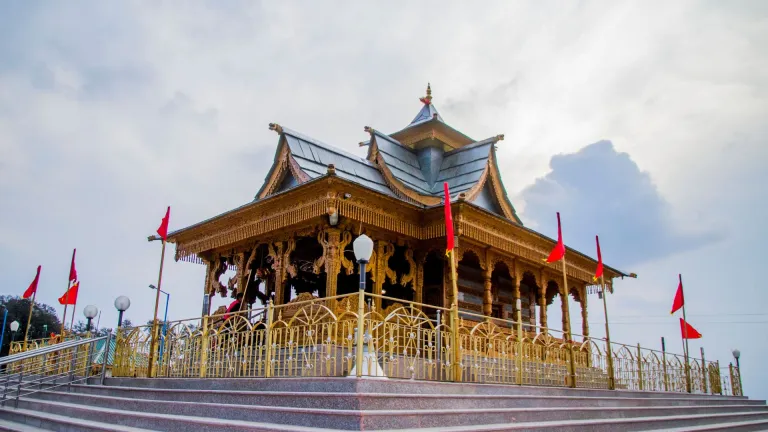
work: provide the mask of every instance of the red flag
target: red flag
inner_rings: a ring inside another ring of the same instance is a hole
[[[596,240],[597,252],[598,262],[595,275],[593,278],[593,281],[597,281],[603,274],[603,265],[601,252],[598,235],[597,237],[596,235]]]
[[[557,212],[558,228],[558,239],[557,243],[546,260],[547,264],[548,263],[554,262],[564,258],[565,254],[565,248],[562,237],[561,225],[559,212]]]
[[[75,263],[76,248],[75,250],[74,248],[73,252],[70,270],[69,279],[70,282],[74,282],[78,280],[77,273]]]
[[[41,269],[41,268],[40,264],[37,269],[37,271],[36,275],[34,279],[27,289],[23,294],[24,299],[28,298],[32,296],[36,293],[37,288]]]
[[[446,228],[446,236],[447,244],[446,248],[447,252],[448,252],[454,249],[454,231],[451,207],[450,195],[448,183],[444,181],[444,193],[445,197],[444,202],[445,224]]]
[[[167,239],[168,225],[169,224],[170,206],[168,206],[167,211],[162,221],[160,226],[157,230],[158,235],[159,235],[164,242]]]
[[[79,286],[79,282],[77,282],[71,286],[63,296],[58,299],[59,303],[62,305],[75,305],[77,301],[77,298]]]
[[[682,284],[681,275],[679,275],[679,283],[672,307],[671,314],[674,314],[677,310],[681,309],[684,305],[683,285]]]
[[[680,319],[681,332],[683,339],[698,339],[702,337],[702,334],[700,333],[682,318]]]

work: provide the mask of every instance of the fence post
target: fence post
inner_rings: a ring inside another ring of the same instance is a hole
[[[363,333],[364,329],[365,301],[364,298],[365,292],[361,289],[358,294],[357,322],[356,331],[355,361],[356,377],[359,378],[363,376],[363,351],[364,337]]]
[[[273,333],[272,335],[273,317],[274,312],[273,305],[271,298],[267,303],[267,315],[266,330],[266,336],[265,367],[265,377],[272,377],[272,358],[273,354],[272,343]]]
[[[665,341],[664,337],[661,337],[662,353],[662,363],[663,375],[664,387],[664,391],[669,391],[668,386],[669,388],[669,383],[667,371],[666,352],[665,345]]]
[[[637,359],[638,377],[639,389],[642,391],[644,388],[643,378],[642,363],[642,356],[640,344],[638,342],[637,347]]]
[[[104,350],[103,355],[101,375],[100,380],[100,385],[104,385],[108,363],[108,360],[111,349],[111,344],[112,332],[110,329],[107,334],[106,344]],[[117,347],[117,339],[116,341],[116,349]]]
[[[701,358],[702,366],[702,379],[703,391],[705,394],[708,393],[707,376],[709,372],[705,358],[704,348],[700,347]]]
[[[714,377],[711,377],[711,385],[712,383],[713,385],[713,391],[714,393],[716,389],[717,394],[723,395],[722,384],[722,380],[720,372],[719,360],[715,360],[715,368]],[[714,387],[714,384],[713,384],[712,379],[716,379],[717,387]]]
[[[523,384],[523,342],[522,321],[521,304],[521,300],[519,297],[516,301],[517,319],[517,328],[518,350],[518,384],[522,386]]]
[[[454,303],[451,312],[451,330],[453,350],[453,362],[452,366],[453,374],[453,382],[462,382],[461,350],[460,347],[459,324],[458,303],[458,299],[454,299]],[[455,258],[451,257],[452,261]]]
[[[731,386],[731,392],[732,396],[738,396],[736,390],[736,384],[734,378],[734,368],[732,363],[730,363],[729,366],[729,374]]]
[[[207,374],[208,359],[209,349],[209,316],[205,314],[202,318],[202,326],[203,326],[201,338],[201,344],[200,367],[199,374],[200,378],[205,378]]]
[[[96,342],[92,341],[85,345],[86,353],[86,357],[84,374],[85,384],[88,385],[88,380],[90,375],[90,371],[92,366],[92,357],[95,351],[95,343]]]
[[[606,337],[606,351],[608,371],[608,387],[611,391],[616,389],[615,380],[616,382],[612,349],[610,340]]]

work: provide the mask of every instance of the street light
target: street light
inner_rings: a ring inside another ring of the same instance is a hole
[[[115,308],[119,311],[118,326],[117,325],[118,330],[122,325],[123,313],[130,308],[131,303],[130,299],[126,296],[120,296],[115,299],[114,304]]]
[[[166,292],[161,289],[160,292],[166,295],[166,302],[164,318],[164,323],[163,332],[165,332],[167,321],[168,306],[170,297],[170,294]],[[150,284],[149,288],[156,290],[157,289],[154,285]]]
[[[357,339],[357,349],[359,354],[356,359],[356,364],[349,376],[354,376],[373,375],[377,377],[386,379],[386,375],[379,365],[375,353],[371,354],[368,351],[368,347],[364,345],[363,324],[363,320],[358,318]],[[366,265],[369,261],[373,251],[373,241],[365,233],[357,237],[353,243],[353,249],[355,257],[359,265],[359,272],[360,276],[358,300],[358,316],[364,315],[364,299],[366,287]],[[375,367],[374,373],[370,370]]]
[[[739,388],[741,392],[741,395],[743,395],[743,391],[740,366],[739,360],[740,358],[740,350],[736,349],[732,349],[732,354],[736,361],[738,375],[739,383]]]
[[[160,289],[159,292],[166,295],[166,303],[164,316],[163,325],[161,336],[161,340],[162,342],[159,348],[159,356],[158,358],[160,362],[162,362],[165,340],[167,329],[167,317],[170,294]],[[150,283],[149,288],[157,290],[157,287]],[[153,333],[154,331],[154,324],[153,326]]]
[[[83,310],[83,315],[86,317],[87,321],[87,325],[86,330],[88,333],[90,332],[92,319],[96,317],[98,314],[98,309],[96,306],[92,305],[87,305]]]
[[[364,292],[366,287],[366,276],[365,265],[369,262],[373,249],[373,241],[367,235],[363,234],[358,236],[353,243],[353,248],[356,259],[360,266],[360,288],[361,292]]]
[[[15,337],[18,330],[19,330],[20,324],[18,321],[14,320],[10,325],[10,328],[12,332],[12,341],[15,341]]]

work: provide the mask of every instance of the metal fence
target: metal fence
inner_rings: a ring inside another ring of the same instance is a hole
[[[606,339],[564,334],[560,331],[507,320],[366,293],[363,297],[353,294],[303,301],[240,312],[224,320],[221,315],[169,322],[161,332],[159,325],[118,330],[112,375],[127,377],[277,377],[375,376],[420,380],[658,391],[742,395],[739,370],[731,365],[724,369],[718,362],[643,348],[639,345],[607,344]],[[382,310],[375,310],[376,299],[390,304]]]
[[[100,376],[102,382],[107,370],[103,359],[109,358],[110,341],[114,338],[110,335],[94,338],[82,338],[62,342],[0,358],[0,386],[2,386],[2,397],[0,404],[5,404],[12,400],[18,403],[18,399],[36,392],[87,381],[89,377],[95,375]]]

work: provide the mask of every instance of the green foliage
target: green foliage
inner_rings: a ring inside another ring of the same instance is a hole
[[[2,346],[0,348],[0,355],[7,355],[10,348],[11,340],[14,339],[18,341],[23,340],[29,316],[30,304],[31,299],[23,299],[18,296],[0,296],[0,323],[2,323],[2,316],[8,309],[5,331],[5,335]],[[49,337],[51,333],[60,333],[61,328],[61,324],[57,316],[56,310],[52,307],[38,302],[34,305],[28,338],[30,340],[38,339]],[[20,325],[19,329],[15,335],[10,330],[10,323],[14,321],[18,321]]]

